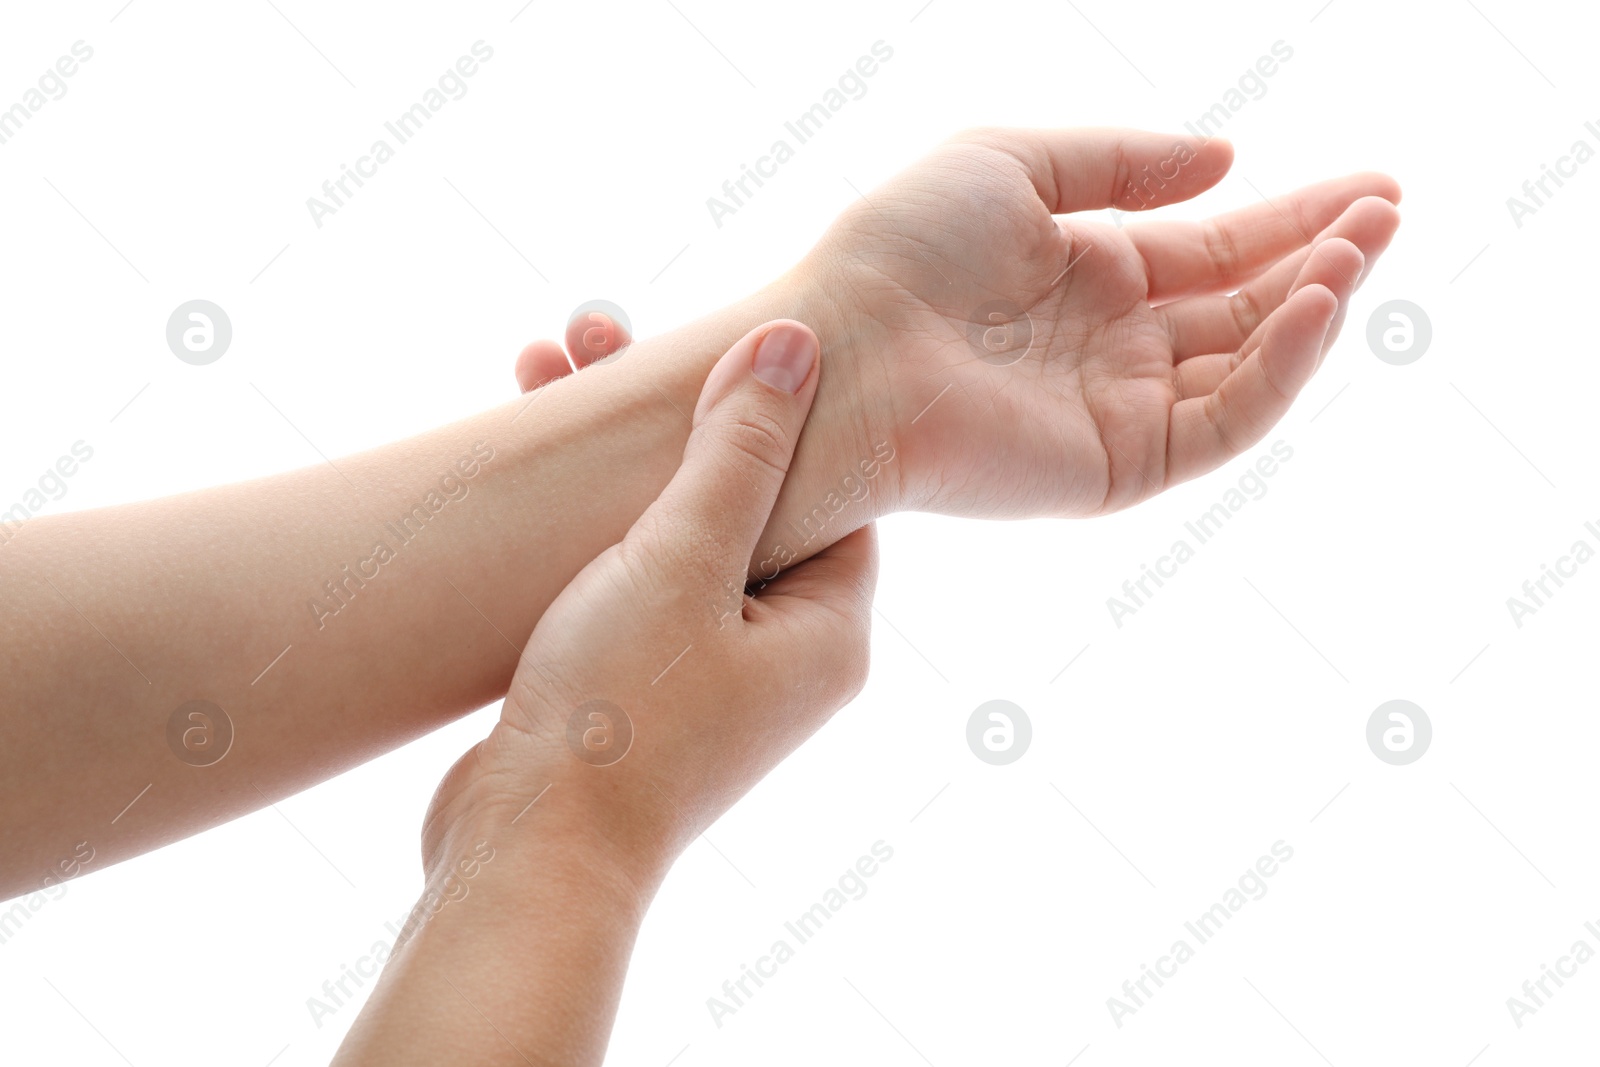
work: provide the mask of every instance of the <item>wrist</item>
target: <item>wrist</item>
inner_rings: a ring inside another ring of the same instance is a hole
[[[775,284],[795,309],[788,314],[815,329],[821,343],[821,374],[817,395],[783,486],[751,562],[751,573],[759,584],[872,521],[904,508],[906,480],[894,407],[895,375],[890,337],[877,320],[856,308],[858,292],[814,254]]]
[[[459,860],[485,842],[511,858],[498,869],[537,868],[561,880],[579,880],[619,910],[642,914],[677,856],[681,834],[671,821],[653,818],[621,799],[608,775],[614,767],[591,765],[574,757],[562,737],[537,735],[501,721],[484,741],[466,754],[446,776],[435,795],[424,824],[422,838],[424,870],[429,883],[447,877]]]
[[[536,802],[537,790],[528,796],[480,793],[467,798],[467,804],[424,858],[425,886],[451,900],[452,885],[498,905],[548,914],[582,902],[602,911],[623,927],[637,928],[672,862],[659,846],[641,847],[591,811],[561,800],[564,783],[557,781]]]
[[[813,255],[751,295],[679,329],[629,346],[614,366],[591,367],[585,374],[639,375],[639,389],[662,406],[687,434],[703,383],[718,358],[745,333],[767,321],[787,318],[807,324],[818,336],[821,347],[821,371],[818,391],[769,525],[751,562],[751,572],[759,579],[806,558],[868,522],[904,507],[906,480],[897,437],[889,338],[877,321],[855,309],[853,290]]]
[[[752,323],[785,317],[807,324],[818,336],[821,352],[820,380],[817,393],[768,524],[750,562],[750,573],[759,582],[813,555],[859,527],[905,506],[904,480],[892,400],[893,377],[888,336],[875,321],[854,309],[854,293],[824,268],[807,259],[752,298]]]
[[[897,376],[891,335],[874,317],[859,309],[859,293],[844,275],[831,269],[814,253],[771,286],[793,309],[788,315],[814,328],[821,342],[823,377],[808,425],[817,424],[815,453],[796,457],[809,481],[820,474],[825,485],[829,475],[841,476],[864,459],[878,454],[884,469],[873,474],[869,502],[856,526],[906,507],[903,471],[898,464]],[[895,460],[881,458],[892,450]]]
[[[414,908],[402,919],[382,980],[335,1060],[340,1063],[524,1063],[523,1050],[540,1050],[542,1063],[601,1063],[632,948],[654,889],[616,865],[612,854],[550,814],[559,808],[496,792],[494,776],[476,773],[476,750],[453,767],[445,782],[462,788],[437,796],[424,833],[425,886]]]

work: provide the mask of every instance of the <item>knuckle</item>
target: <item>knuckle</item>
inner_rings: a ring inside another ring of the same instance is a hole
[[[633,584],[634,603],[649,604],[653,611],[674,615],[681,611],[685,598],[715,587],[717,578],[725,565],[726,548],[697,516],[680,510],[663,517],[659,532],[650,551],[640,553],[637,565],[626,571]]]
[[[845,702],[852,700],[864,690],[870,674],[870,647],[865,633],[853,637],[846,651],[844,662],[839,673]]]
[[[1285,407],[1291,404],[1294,398],[1293,391],[1285,387],[1278,380],[1271,368],[1272,364],[1268,362],[1263,362],[1261,368],[1261,376],[1267,388],[1280,406]],[[1260,436],[1264,436],[1267,428],[1263,425]]]
[[[1234,236],[1224,227],[1210,220],[1204,226],[1202,233],[1207,254],[1217,266],[1221,274],[1231,277],[1238,271],[1240,263],[1240,251]]]
[[[870,673],[871,624],[870,609],[851,612],[840,620],[839,636],[835,647],[833,676],[841,706],[856,698],[865,687]]]
[[[782,477],[787,473],[791,451],[789,431],[780,419],[760,408],[752,408],[741,412],[721,424],[717,434],[722,448],[728,451],[741,466],[753,465]]]
[[[652,519],[651,530],[642,537],[629,536],[609,550],[609,592],[619,602],[629,603],[648,616],[664,618],[688,618],[686,606],[699,590],[709,588],[722,559],[722,548],[696,523],[663,516]]]
[[[1214,392],[1207,397],[1206,404],[1207,414],[1216,436],[1224,451],[1230,455],[1236,454],[1248,445],[1242,440],[1237,423],[1228,405],[1222,401],[1218,392]]]
[[[652,512],[644,515],[637,521],[631,534],[615,545],[612,550],[618,571],[624,575],[637,579],[645,575],[651,566],[651,554],[648,545],[659,544],[665,540],[665,534],[660,517]]]
[[[1119,142],[1115,148],[1115,157],[1112,169],[1111,187],[1105,202],[1110,204],[1130,207],[1137,202],[1136,189],[1134,178],[1135,172],[1125,144]]]
[[[1237,455],[1255,444],[1265,435],[1267,427],[1260,424],[1260,420],[1249,417],[1236,406],[1219,402],[1217,393],[1213,393],[1209,399],[1216,435],[1228,455]]]
[[[1247,289],[1243,289],[1229,298],[1228,306],[1233,318],[1241,340],[1248,339],[1260,323],[1261,319],[1260,305],[1253,294]]]

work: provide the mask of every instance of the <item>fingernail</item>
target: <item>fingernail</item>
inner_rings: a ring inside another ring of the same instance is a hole
[[[760,341],[754,357],[752,370],[755,377],[773,387],[792,394],[796,393],[807,378],[816,359],[816,347],[812,333],[795,325],[778,325],[768,332]]]

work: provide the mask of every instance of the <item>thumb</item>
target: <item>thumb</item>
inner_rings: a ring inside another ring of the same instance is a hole
[[[1233,160],[1233,147],[1224,139],[1162,134],[1125,129],[1079,128],[1047,130],[999,128],[975,131],[961,137],[1007,153],[1022,164],[1042,201],[1053,215],[1112,207],[1134,212],[1187,200],[1214,186],[1226,174]]]
[[[629,535],[670,571],[745,585],[746,566],[769,519],[817,388],[819,342],[809,327],[791,320],[779,320],[757,327],[734,344],[713,368],[703,386],[681,467],[653,505],[647,510]]]

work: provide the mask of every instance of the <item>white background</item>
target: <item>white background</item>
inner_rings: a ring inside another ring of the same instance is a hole
[[[861,697],[686,853],[656,902],[637,948],[611,1050],[613,1063],[1143,1064],[1196,1059],[1309,1065],[1569,1063],[1592,1049],[1600,962],[1589,964],[1519,1030],[1505,1002],[1600,919],[1593,638],[1600,565],[1590,565],[1518,629],[1505,602],[1600,518],[1592,467],[1596,371],[1591,302],[1599,161],[1516,227],[1505,199],[1590,132],[1595,15],[1574,5],[1343,0],[1217,5],[918,0],[768,6],[706,0],[369,5],[96,0],[76,5],[6,5],[0,35],[0,106],[9,106],[78,39],[95,55],[0,153],[5,506],[80,438],[95,450],[53,511],[108,505],[315,463],[393,439],[509,398],[514,353],[592,297],[617,301],[645,337],[719,306],[790,266],[840,209],[952,132],[973,124],[1181,126],[1210,108],[1280,39],[1294,54],[1223,130],[1239,149],[1235,174],[1177,215],[1209,214],[1352,169],[1387,169],[1405,186],[1401,235],[1356,300],[1343,339],[1293,412],[1251,456],[1130,512],[1097,522],[984,524],[915,515],[886,520],[873,679]],[[493,707],[272,809],[75,882],[0,949],[0,1061],[86,1064],[323,1064],[357,1010],[314,1024],[305,1003],[403,915],[421,888],[416,834],[436,778],[491,722]],[[481,38],[495,57],[344,209],[316,229],[304,203]],[[895,53],[849,105],[720,230],[704,203],[880,39]],[[715,1027],[705,1004],[881,838],[895,857],[744,1009]],[[1276,439],[1294,456],[1145,608],[1115,627],[1105,600],[1165,550]],[[1106,1004],[1280,839],[1295,856],[1147,1005],[1117,1028]],[[219,302],[233,319],[233,348],[211,367],[180,364],[163,339],[171,309],[194,297]],[[1433,747],[1410,767],[1380,763],[1364,741],[1368,715],[1392,698],[1415,700],[1433,720]],[[1418,303],[1433,321],[1432,348],[1409,367],[1379,362],[1362,336],[1373,308],[1396,297]],[[966,748],[968,714],[994,697],[1026,708],[1035,739],[1017,764],[991,768]]]

